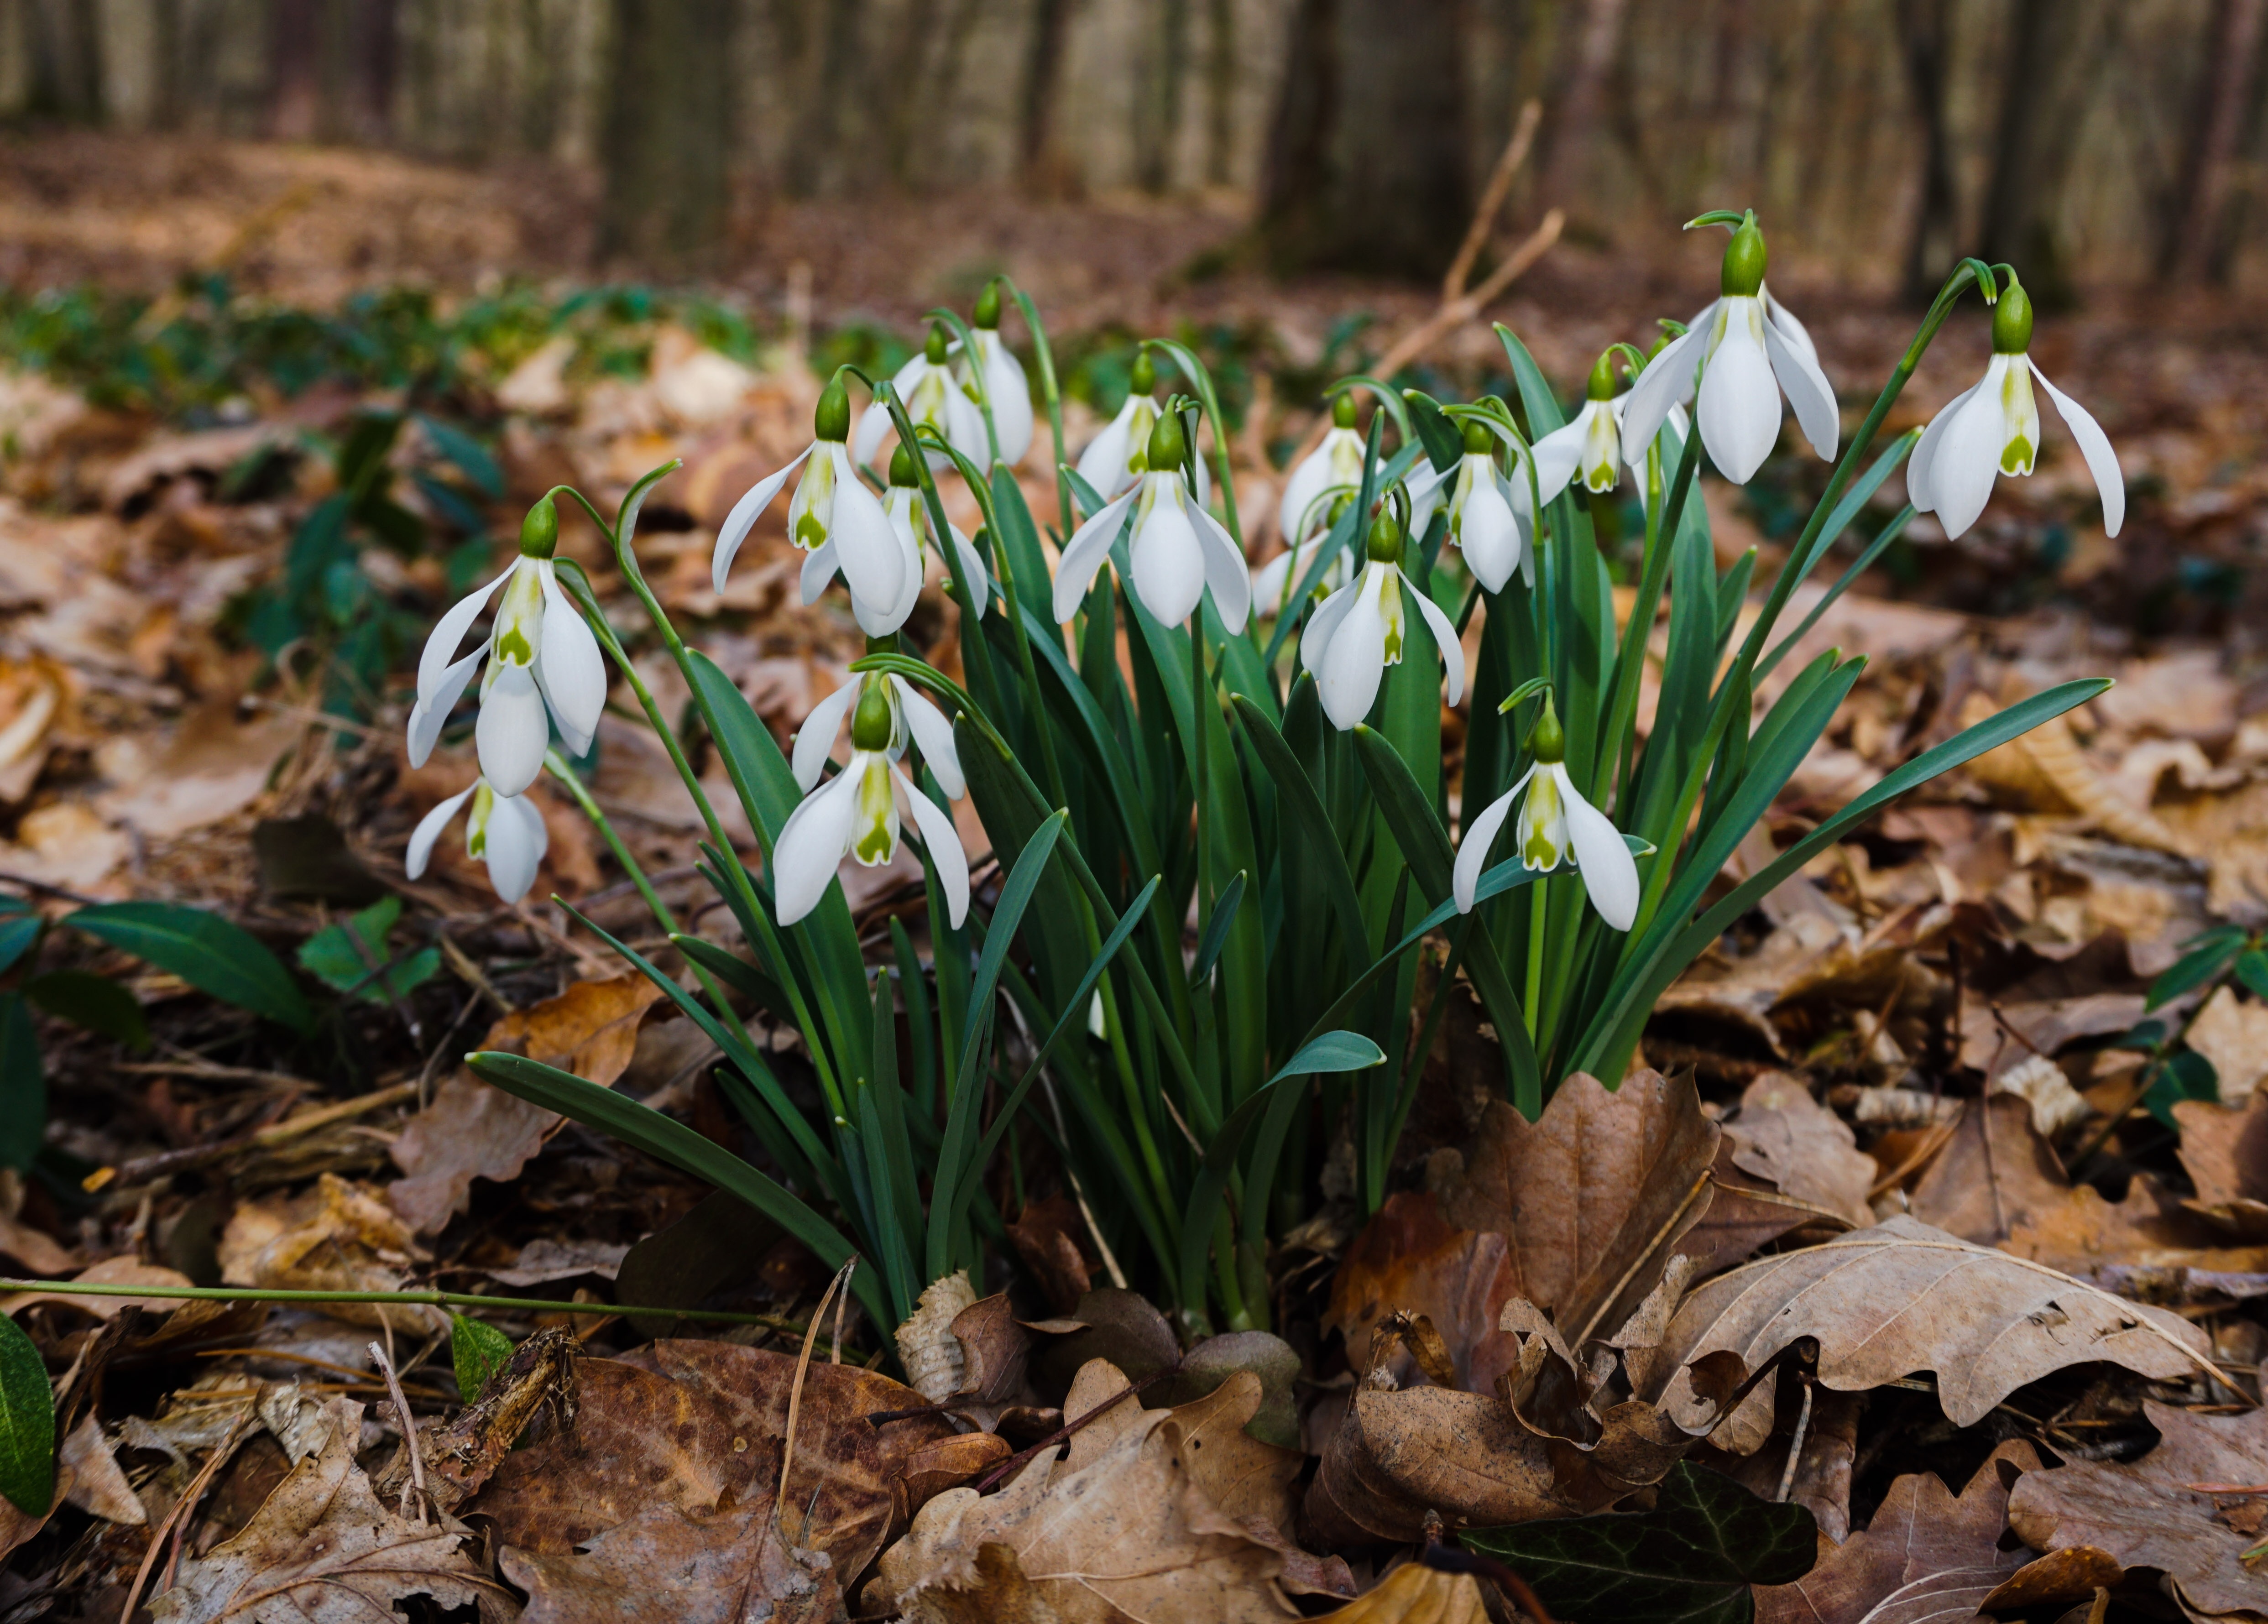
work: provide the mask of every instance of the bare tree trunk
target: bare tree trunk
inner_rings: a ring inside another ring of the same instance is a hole
[[[2058,96],[2063,62],[2080,55],[2073,0],[2016,0],[2012,17],[1994,158],[1978,252],[1986,262],[2014,264],[2036,304],[2051,306],[2068,302],[2072,295],[2071,276],[2055,222],[2070,135],[2058,117],[2068,97]]]
[[[1456,251],[1470,207],[1459,11],[1454,0],[1300,0],[1287,29],[1287,68],[1270,135],[1263,188],[1261,238],[1271,261],[1280,269],[1333,268],[1437,278]]]
[[[321,102],[319,0],[270,0],[269,58],[271,76],[268,125],[271,138],[286,141],[313,140],[317,132],[317,113]]]
[[[1576,39],[1576,53],[1550,135],[1545,170],[1544,197],[1582,219],[1585,172],[1601,126],[1606,84],[1620,40],[1627,0],[1583,0],[1582,23]]]
[[[1070,0],[1035,0],[1019,108],[1018,156],[1023,185],[1028,190],[1047,195],[1067,191],[1066,166],[1055,141],[1055,121],[1069,21]]]
[[[1947,104],[1949,0],[1899,0],[1898,20],[1905,52],[1907,76],[1923,142],[1921,181],[1906,249],[1903,282],[1908,298],[1925,303],[1932,298],[1957,254],[1959,235]]]
[[[690,270],[710,268],[722,256],[727,222],[727,162],[732,136],[731,40],[734,0],[613,0],[615,55],[604,147],[606,175],[599,247],[600,256],[630,255],[649,263]]]
[[[2193,283],[2225,280],[2228,268],[2226,219],[2236,154],[2257,80],[2268,0],[2217,0],[2209,32],[2205,92],[2197,102],[2187,155],[2159,254],[2160,270],[2176,282]]]

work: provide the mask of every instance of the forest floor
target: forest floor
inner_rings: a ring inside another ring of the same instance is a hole
[[[641,555],[667,606],[784,740],[862,647],[834,604],[805,609],[780,503],[720,595],[709,548],[733,502],[807,441],[815,365],[896,364],[937,305],[1005,270],[1047,316],[1074,449],[1123,390],[1135,336],[1186,336],[1222,379],[1241,507],[1267,514],[1319,393],[1433,310],[1434,292],[1239,266],[1227,203],[934,199],[749,207],[739,254],[712,282],[588,268],[593,188],[550,169],[476,175],[373,154],[98,136],[0,136],[0,888],[57,925],[0,991],[64,972],[124,986],[143,1014],[124,1027],[50,1012],[14,1032],[42,1054],[51,1121],[29,1172],[0,1171],[0,1268],[20,1280],[385,1290],[406,1285],[559,1302],[482,1315],[519,1347],[478,1404],[467,1341],[433,1309],[305,1310],[21,1292],[5,1299],[56,1379],[63,1439],[57,1501],[44,1517],[0,1502],[0,1619],[265,1618],[259,1596],[297,1597],[310,1617],[1070,1619],[1318,1614],[1366,1590],[1372,1620],[1476,1607],[1477,1580],[1411,1564],[1430,1512],[1478,1526],[1545,1513],[1565,1532],[1501,1547],[1531,1576],[1576,1570],[1638,1526],[1631,1587],[1559,1612],[1858,1621],[1899,1590],[2002,1617],[2268,1615],[2268,326],[2257,305],[2107,295],[2042,314],[2035,356],[2117,445],[2131,489],[2124,528],[2105,534],[2069,438],[2051,421],[2039,470],[1956,544],[1924,518],[1804,638],[1869,657],[1869,668],[1727,880],[1753,871],[1853,795],[1959,728],[2050,684],[2091,674],[2119,680],[2104,697],[1899,802],[1771,894],[1660,1005],[1643,1040],[1650,1076],[1616,1094],[1571,1084],[1524,1139],[1490,1099],[1493,1031],[1460,1003],[1426,1062],[1395,1187],[1377,1216],[1325,1179],[1311,1217],[1270,1260],[1270,1319],[1290,1364],[1248,1346],[1207,1363],[1132,1294],[1040,1162],[984,1300],[911,1344],[995,1385],[956,1413],[879,1429],[865,1418],[925,1400],[878,1372],[910,1345],[852,1312],[821,1317],[828,1273],[787,1239],[751,1248],[696,1181],[534,1107],[504,1106],[453,1056],[510,1046],[671,1112],[738,1147],[743,1134],[711,1074],[719,1056],[551,897],[626,935],[644,910],[611,856],[562,795],[539,788],[550,849],[530,901],[504,907],[446,835],[428,874],[402,869],[409,828],[473,773],[470,742],[409,769],[401,742],[409,672],[431,618],[466,581],[487,578],[519,512],[571,481],[606,509],[648,467],[685,460],[646,507]],[[1437,394],[1506,389],[1490,320],[1525,339],[1565,396],[1602,345],[1690,313],[1713,286],[1713,246],[1559,247],[1413,370]],[[1571,1280],[1601,1266],[1491,1189],[1555,1188],[1698,1319],[1682,1373],[1513,1321],[1506,1249]],[[141,898],[217,910],[299,969],[312,1036],[201,995],[174,967],[59,927],[78,908]],[[592,789],[697,933],[732,930],[695,872],[703,824],[652,733],[610,714]],[[1801,1205],[1795,1230],[1668,1263],[1669,1220],[1586,1135],[1672,1145],[1721,1190]],[[1853,425],[1911,334],[1915,315],[1879,290],[1841,290],[1799,253],[1779,293],[1805,319]],[[1696,1394],[1732,1355],[1708,1270],[1741,1263],[1773,1311],[1822,1303],[1705,1442],[1663,1419],[1708,1414]],[[1825,481],[1793,433],[1745,490],[1705,481],[1720,563],[1757,547],[1760,585]],[[1890,418],[1923,423],[1984,361],[1984,322],[1955,318]],[[350,568],[301,578],[312,518],[376,456],[407,529],[356,506],[328,557]],[[1011,1453],[1161,1374],[1045,1473],[987,1481]],[[561,548],[633,620],[588,524],[569,517]],[[1924,1280],[1891,1255],[1926,1224],[1959,1264]],[[847,883],[863,921],[885,915],[904,872],[858,871]],[[686,691],[651,644],[635,650],[666,715]],[[1662,1560],[1701,1523],[1732,1529],[1705,1557]],[[400,1376],[422,1444],[389,1406],[374,1342]],[[2183,951],[2222,930],[2209,973],[2181,986]],[[916,643],[943,641],[949,603],[925,592]],[[1055,496],[1036,453],[1023,474],[1036,511]]]

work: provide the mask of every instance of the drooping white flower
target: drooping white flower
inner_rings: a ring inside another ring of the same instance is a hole
[[[2012,277],[1995,306],[1992,327],[1993,353],[1983,378],[1940,410],[1923,434],[1906,468],[1909,496],[1917,511],[1934,511],[1948,538],[1958,538],[1974,524],[1990,497],[1996,475],[2029,476],[2040,443],[2040,417],[2031,386],[2035,378],[2045,389],[2074,438],[2102,500],[2105,533],[2115,538],[2123,524],[2125,493],[2122,471],[2107,437],[2091,414],[2055,387],[2028,355],[2034,318],[2029,295]]]
[[[1034,437],[1034,417],[1028,380],[1020,360],[1001,340],[998,330],[1002,303],[998,281],[989,283],[976,305],[971,329],[983,371],[984,400],[978,406],[978,445],[984,446],[981,413],[989,405],[1000,460],[1012,466],[1020,465]],[[967,393],[969,364],[966,356],[956,357],[956,371]],[[987,452],[971,457],[980,467],[987,466]]]
[[[924,541],[934,550],[934,539],[914,462],[902,445],[893,448],[889,468],[890,484],[880,507],[900,561],[900,592],[895,599],[879,603],[871,602],[853,585],[850,592],[854,618],[870,638],[895,635],[912,612],[925,578]],[[841,549],[829,546],[808,555],[800,573],[800,593],[805,605],[814,604],[836,573]],[[981,617],[989,599],[989,584],[982,559],[968,539],[954,526],[947,528],[969,583],[975,610]]]
[[[878,693],[887,709],[889,730],[885,753],[893,762],[901,759],[910,737],[949,798],[960,799],[966,792],[952,725],[935,704],[904,679],[884,672],[858,675],[813,706],[794,738],[791,768],[799,789],[808,795],[818,784],[835,743],[855,705],[870,691]],[[890,645],[870,642],[870,654]]]
[[[504,573],[453,606],[439,620],[421,653],[415,703],[408,724],[408,751],[412,766],[423,765],[452,708],[478,672],[481,677],[475,739],[483,776],[499,795],[518,796],[535,781],[555,722],[572,756],[587,755],[604,704],[608,680],[596,636],[558,585],[552,557],[557,533],[556,508],[549,495],[532,507],[523,524],[519,555]],[[499,586],[504,589],[490,638],[482,647],[456,659],[456,649]]]
[[[540,811],[526,796],[499,794],[483,775],[472,785],[433,807],[415,827],[406,852],[405,872],[413,882],[424,875],[438,839],[469,798],[472,804],[467,834],[468,855],[485,862],[492,886],[504,902],[517,903],[530,889],[548,847],[548,830]]]
[[[720,530],[712,556],[712,585],[722,593],[731,565],[752,527],[792,473],[805,467],[787,511],[790,539],[810,555],[804,573],[823,566],[822,584],[839,570],[851,589],[855,603],[893,605],[907,592],[905,554],[880,503],[858,475],[844,443],[850,423],[849,397],[838,376],[828,383],[814,410],[814,441],[801,454],[749,489],[735,504]]]
[[[1138,351],[1130,369],[1129,393],[1115,417],[1082,451],[1076,469],[1082,479],[1108,503],[1118,496],[1147,470],[1146,453],[1150,431],[1160,413],[1152,393],[1155,386],[1155,368],[1146,349]]]
[[[1695,414],[1704,445],[1719,472],[1734,484],[1746,484],[1777,444],[1781,423],[1780,393],[1784,387],[1803,432],[1821,458],[1832,460],[1840,437],[1835,395],[1817,362],[1815,349],[1804,328],[1764,288],[1765,246],[1751,214],[1734,231],[1723,260],[1720,298],[1696,316],[1686,333],[1673,340],[1648,364],[1628,395],[1621,425],[1624,440],[1638,448],[1650,446],[1673,407],[1696,397],[1695,371],[1701,371]]]
[[[1543,713],[1529,737],[1533,764],[1512,788],[1469,821],[1453,870],[1453,893],[1460,912],[1471,911],[1491,848],[1518,797],[1520,803],[1515,840],[1524,869],[1547,874],[1566,864],[1574,867],[1594,907],[1612,929],[1627,931],[1634,921],[1641,893],[1633,856],[1610,820],[1580,793],[1564,764],[1564,734],[1548,694]]]
[[[1250,572],[1253,608],[1264,617],[1276,617],[1290,607],[1289,596],[1297,584],[1304,580],[1321,552],[1330,541],[1327,534],[1312,537],[1295,548],[1285,550]],[[1338,547],[1310,594],[1320,599],[1344,585],[1351,577],[1353,563],[1348,548]]]
[[[1460,547],[1473,575],[1490,593],[1501,592],[1516,568],[1529,586],[1535,579],[1535,527],[1532,495],[1520,459],[1526,454],[1515,441],[1506,440],[1513,457],[1510,479],[1498,472],[1493,457],[1498,433],[1484,423],[1469,420],[1464,428],[1464,448],[1448,497],[1447,540]],[[1421,533],[1425,521],[1423,508],[1412,518],[1411,534]]]
[[[782,828],[772,855],[772,881],[779,925],[786,928],[800,921],[816,907],[845,857],[854,857],[864,866],[885,865],[897,855],[903,815],[912,816],[946,893],[951,925],[961,926],[966,915],[969,889],[967,859],[951,818],[894,768],[891,745],[894,726],[887,689],[863,684],[852,724],[850,760],[841,773],[806,794]]]
[[[981,468],[988,464],[989,450],[982,411],[953,373],[948,334],[942,323],[932,323],[923,352],[907,362],[891,380],[915,430],[928,427]],[[851,453],[858,464],[870,464],[893,420],[880,400],[871,404],[860,419]],[[953,466],[942,450],[927,452],[933,470]],[[1023,395],[1027,417],[1026,441],[1028,445],[1028,393]]]
[[[1231,632],[1242,631],[1251,607],[1251,583],[1243,553],[1192,492],[1182,469],[1189,451],[1178,416],[1165,413],[1152,428],[1145,459],[1146,470],[1134,486],[1085,520],[1064,547],[1055,571],[1052,604],[1059,623],[1073,618],[1131,510],[1134,524],[1129,545],[1132,591],[1149,614],[1169,625],[1187,621],[1210,586],[1222,621]]]
[[[1366,562],[1356,577],[1316,608],[1301,636],[1300,662],[1316,679],[1322,705],[1333,724],[1345,731],[1366,719],[1377,698],[1386,667],[1402,662],[1406,638],[1406,604],[1416,603],[1446,667],[1448,702],[1454,706],[1462,697],[1464,672],[1462,644],[1448,617],[1400,570],[1403,532],[1390,509],[1373,518],[1366,546]]]
[[[1318,445],[1289,473],[1279,503],[1278,533],[1287,547],[1307,540],[1310,532],[1334,520],[1333,507],[1339,497],[1351,498],[1360,490],[1366,441],[1355,429],[1356,408],[1351,393],[1341,393],[1332,401],[1333,425]]]

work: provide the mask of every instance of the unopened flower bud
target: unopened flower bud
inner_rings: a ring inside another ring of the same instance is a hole
[[[1557,716],[1552,696],[1548,689],[1544,694],[1542,710],[1530,731],[1527,743],[1529,753],[1537,762],[1546,764],[1557,763],[1564,760],[1565,743],[1564,729]]]
[[[1351,393],[1344,392],[1333,398],[1331,411],[1333,426],[1341,429],[1352,429],[1357,423],[1357,406]]]
[[[1130,390],[1132,394],[1147,395],[1153,391],[1156,380],[1154,365],[1147,349],[1138,350],[1130,371]]]
[[[556,548],[559,525],[556,504],[552,496],[548,494],[530,507],[524,518],[520,533],[519,552],[524,556],[535,559],[550,559]]]
[[[814,416],[814,436],[816,440],[840,443],[848,440],[850,425],[850,408],[847,391],[838,375],[828,379],[818,400]]]
[[[1373,519],[1367,539],[1366,555],[1370,562],[1393,565],[1400,562],[1403,537],[1403,527],[1390,509],[1382,509]]]
[[[2034,324],[2033,308],[2028,294],[2011,274],[2007,287],[2002,291],[1992,312],[1992,347],[1995,353],[2015,356],[2027,354]]]
[[[1147,468],[1153,472],[1171,472],[1181,468],[1186,454],[1186,441],[1178,413],[1167,412],[1161,414],[1151,431],[1146,455]]]
[[[1002,303],[998,279],[988,283],[979,296],[974,307],[972,326],[979,329],[997,330],[999,325]]]
[[[879,752],[888,748],[892,741],[893,724],[887,685],[879,681],[865,684],[854,712],[851,732],[853,748],[860,751]]]
[[[1767,255],[1764,237],[1751,211],[1734,231],[1723,258],[1720,275],[1720,291],[1724,297],[1756,297],[1765,279]]]

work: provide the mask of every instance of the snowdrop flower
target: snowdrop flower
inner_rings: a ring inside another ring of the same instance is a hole
[[[1107,503],[1119,496],[1147,470],[1146,450],[1150,431],[1160,414],[1152,393],[1155,386],[1155,367],[1146,349],[1138,351],[1130,369],[1129,394],[1115,417],[1084,449],[1077,465],[1078,473]]]
[[[1278,530],[1287,547],[1304,540],[1312,527],[1332,521],[1335,501],[1359,491],[1366,441],[1355,429],[1356,404],[1351,393],[1342,393],[1332,400],[1332,426],[1317,447],[1293,468],[1287,478],[1279,504]]]
[[[975,305],[972,334],[983,370],[983,400],[977,406],[979,446],[985,446],[982,419],[983,409],[989,405],[1000,460],[1012,466],[1020,464],[1030,445],[1034,431],[1034,417],[1028,380],[1019,359],[1003,342],[998,332],[1002,303],[998,281],[989,283]],[[964,355],[956,361],[964,393],[971,393],[965,375],[972,369]],[[980,467],[987,465],[990,447],[971,457]]]
[[[1640,375],[1623,410],[1622,437],[1641,450],[1651,445],[1673,406],[1694,398],[1696,366],[1701,372],[1695,413],[1704,444],[1720,474],[1735,484],[1748,483],[1777,443],[1781,422],[1780,393],[1784,387],[1803,432],[1821,457],[1831,460],[1839,439],[1839,422],[1833,392],[1818,364],[1815,349],[1803,327],[1765,290],[1766,246],[1750,212],[1735,228],[1721,264],[1720,298],[1695,317],[1687,332],[1668,343]],[[1705,216],[1692,224],[1731,222]]]
[[[1171,626],[1188,620],[1209,585],[1223,622],[1231,632],[1241,632],[1250,612],[1251,584],[1244,557],[1231,537],[1192,494],[1182,471],[1189,450],[1179,416],[1160,415],[1149,433],[1145,471],[1135,485],[1084,521],[1062,550],[1054,577],[1054,611],[1060,623],[1076,615],[1101,565],[1108,555],[1130,509],[1134,519],[1129,547],[1134,595],[1152,615]]]
[[[414,829],[406,855],[405,871],[413,882],[423,877],[438,837],[468,799],[472,802],[467,835],[468,855],[485,861],[493,889],[505,903],[517,903],[530,889],[548,847],[548,831],[541,812],[524,795],[502,795],[482,776],[471,786],[432,808]]]
[[[1463,428],[1463,451],[1447,505],[1447,540],[1460,547],[1473,575],[1490,593],[1501,592],[1516,567],[1528,584],[1533,584],[1535,572],[1533,501],[1517,445],[1513,449],[1513,477],[1508,481],[1498,472],[1493,456],[1497,436],[1486,424],[1469,420]],[[1425,519],[1413,514],[1412,533],[1421,533]]]
[[[894,769],[891,750],[895,724],[887,688],[863,683],[852,717],[850,760],[841,773],[807,794],[783,826],[773,852],[772,874],[778,925],[792,926],[815,908],[846,856],[869,867],[888,863],[899,849],[902,815],[911,813],[947,898],[950,923],[959,928],[967,914],[969,888],[967,858],[950,817]]]
[[[926,426],[981,467],[990,459],[982,410],[954,375],[949,364],[950,342],[944,325],[932,322],[923,353],[906,362],[891,382],[916,430]],[[861,465],[871,463],[892,420],[885,406],[877,400],[861,416],[851,453]],[[928,452],[932,469],[952,467],[952,459],[939,449]],[[1025,393],[1026,441],[1028,445],[1028,393]],[[1000,426],[1005,452],[1005,424]],[[1016,368],[1020,390],[1022,373]]]
[[[1993,353],[1983,378],[1935,415],[1912,453],[1906,475],[1910,497],[1917,511],[1935,511],[1948,538],[1958,538],[1974,524],[1990,496],[1996,474],[2023,477],[2032,473],[2040,439],[2040,419],[2031,386],[2035,378],[2047,392],[2077,443],[2102,500],[2105,533],[2115,538],[2122,525],[2125,495],[2122,472],[2109,440],[2091,414],[2056,388],[2028,356],[2034,315],[2028,295],[2012,275],[1995,307],[1992,326]]]
[[[1315,536],[1251,571],[1251,592],[1255,607],[1264,616],[1278,616],[1288,607],[1288,596],[1296,583],[1304,580],[1322,550],[1330,543],[1329,535]],[[1309,595],[1319,599],[1341,588],[1351,578],[1353,564],[1346,548],[1339,547]]]
[[[935,545],[912,457],[902,445],[894,447],[889,466],[890,484],[880,505],[894,547],[899,555],[901,588],[896,598],[878,603],[868,600],[854,585],[850,592],[854,618],[870,638],[890,636],[901,628],[914,608],[924,579],[924,541]],[[802,602],[814,604],[836,573],[839,549],[825,547],[807,556],[799,576]],[[976,612],[981,617],[988,600],[988,582],[981,555],[957,527],[949,527],[951,538],[968,578]]]
[[[1470,912],[1490,849],[1522,790],[1515,839],[1524,869],[1546,874],[1566,863],[1576,868],[1594,907],[1613,930],[1628,931],[1634,921],[1640,893],[1634,857],[1610,820],[1580,794],[1564,764],[1565,735],[1548,692],[1543,711],[1529,736],[1532,767],[1508,791],[1481,812],[1468,826],[1453,868],[1453,893],[1460,912]]]
[[[851,590],[855,603],[895,605],[906,590],[904,554],[880,502],[858,478],[844,444],[850,427],[850,400],[838,372],[821,393],[814,412],[814,441],[792,460],[755,484],[737,502],[720,531],[712,557],[712,584],[722,593],[731,564],[755,523],[792,473],[805,467],[787,511],[791,540],[811,555],[805,567],[806,582],[814,568],[822,568],[821,584],[840,570]]]
[[[1545,502],[1552,500],[1580,474],[1584,489],[1594,495],[1612,492],[1619,482],[1619,465],[1624,459],[1621,429],[1629,396],[1617,396],[1613,349],[1601,354],[1587,379],[1586,403],[1567,424],[1537,440],[1535,450],[1539,494]],[[1645,447],[1637,446],[1631,462],[1634,476],[1642,464]]]
[[[605,665],[594,635],[558,585],[553,559],[558,527],[556,504],[549,494],[530,509],[523,522],[519,557],[502,575],[457,602],[444,614],[423,649],[408,733],[410,765],[423,765],[453,706],[482,666],[475,739],[482,775],[498,796],[517,797],[535,781],[555,722],[572,756],[588,754],[608,689]],[[504,589],[486,646],[457,660],[456,649],[499,586]]]
[[[1366,545],[1366,562],[1356,578],[1318,606],[1301,637],[1301,665],[1316,677],[1322,705],[1332,723],[1342,731],[1351,730],[1367,716],[1376,699],[1387,666],[1401,663],[1404,650],[1407,604],[1416,603],[1447,669],[1447,699],[1452,707],[1461,700],[1464,673],[1462,644],[1447,616],[1400,570],[1403,530],[1390,509],[1381,511],[1373,521]]]
[[[795,737],[790,767],[799,789],[807,795],[816,787],[844,722],[867,691],[878,692],[887,709],[890,731],[885,752],[893,762],[901,759],[910,737],[949,798],[960,799],[966,791],[952,726],[937,706],[904,679],[890,673],[871,672],[854,678],[814,706]],[[869,639],[868,653],[895,651],[894,639]]]

